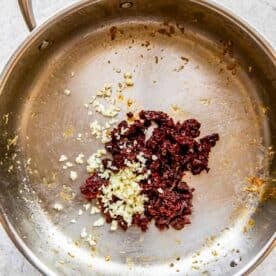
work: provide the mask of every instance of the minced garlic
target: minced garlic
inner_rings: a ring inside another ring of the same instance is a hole
[[[65,89],[64,92],[64,93],[66,96],[70,96],[71,95],[71,91],[69,89]]]
[[[102,191],[101,200],[105,208],[105,210],[109,212],[112,218],[116,218],[119,216],[121,216],[129,227],[131,224],[133,215],[138,214],[142,214],[144,211],[144,202],[147,201],[147,197],[141,193],[142,190],[139,184],[140,180],[147,178],[147,175],[139,174],[136,173],[137,167],[141,166],[141,164],[134,165],[136,164],[131,163],[132,167],[127,167],[121,170],[117,173],[111,172],[111,175],[109,179],[109,186],[102,186]],[[119,199],[115,202],[111,202],[114,196]]]
[[[57,203],[55,203],[53,207],[53,209],[55,209],[56,211],[60,211],[64,208],[63,207],[61,204]]]
[[[111,222],[110,232],[111,231],[116,231],[118,228],[118,221],[114,220]]]
[[[84,159],[84,155],[85,154],[81,153],[76,157],[75,162],[78,164],[83,164],[84,162],[83,157]]]
[[[90,156],[87,161],[87,171],[88,173],[92,173],[97,170],[103,171],[103,165],[101,159],[102,156],[106,154],[106,150],[104,149],[99,149],[98,151]]]
[[[106,107],[97,100],[96,99],[93,103],[93,106],[97,112],[101,114],[106,117],[114,117],[118,115],[121,109],[121,108],[112,104],[111,104],[107,107]]]
[[[87,243],[88,241],[88,243],[91,247],[96,246],[96,242],[94,237],[91,236],[93,235],[89,234],[86,240]]]
[[[67,156],[65,155],[61,155],[59,159],[59,162],[63,162],[68,160]]]
[[[100,217],[102,218],[100,218],[93,223],[93,227],[99,227],[103,226],[105,222],[104,218]]]
[[[97,139],[101,138],[102,128],[96,119],[95,121],[93,121],[90,125],[91,134],[97,138]]]
[[[94,206],[92,206],[90,211],[90,215],[91,213],[92,215],[98,213],[100,213],[100,209],[98,207]]]
[[[103,127],[99,124],[97,120],[95,120],[90,124],[91,134],[97,138],[95,139],[101,139],[101,142],[104,144],[110,141],[111,141],[111,133],[110,129],[111,125],[107,122],[106,121],[105,127]]]
[[[73,182],[74,181],[77,179],[78,175],[76,171],[70,171],[70,178]]]
[[[87,237],[87,235],[88,235],[85,227],[84,227],[81,232],[80,235],[82,239],[83,237],[83,239]]]
[[[112,86],[109,84],[105,84],[104,87],[97,92],[97,96],[102,97],[110,97],[112,94]]]

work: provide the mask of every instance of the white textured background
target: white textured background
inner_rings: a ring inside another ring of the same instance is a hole
[[[245,20],[267,39],[274,48],[276,48],[276,0],[212,0],[224,6]],[[17,0],[0,0],[0,71],[2,70],[9,57],[17,47],[28,35],[28,31],[21,16],[17,2]],[[40,275],[24,258],[18,251],[8,238],[0,224],[0,276],[12,276],[20,275],[27,276]],[[59,10],[73,3],[77,2],[77,0],[33,0],[34,11],[38,24],[42,22]],[[276,276],[276,250],[273,251],[266,259],[250,276]]]

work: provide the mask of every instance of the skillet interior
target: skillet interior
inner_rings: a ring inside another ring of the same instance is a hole
[[[40,260],[33,261],[46,273],[55,272],[69,274],[97,272],[110,275],[157,273],[171,275],[179,272],[193,274],[204,272],[212,274],[231,274],[246,269],[253,259],[268,243],[275,231],[275,200],[260,201],[258,196],[242,192],[247,183],[245,177],[255,176],[270,180],[276,163],[268,164],[267,153],[268,146],[275,145],[275,61],[266,46],[234,24],[231,17],[223,17],[219,10],[212,9],[199,1],[134,1],[130,8],[121,8],[117,1],[94,1],[68,10],[37,30],[19,51],[3,79],[0,92],[0,112],[2,117],[0,195],[6,226],[11,227],[19,236],[12,239],[20,239]],[[79,192],[79,186],[86,176],[84,168],[78,169],[79,175],[78,182],[71,183],[67,171],[62,170],[58,160],[62,153],[73,159],[79,153],[92,154],[100,145],[88,134],[87,142],[81,143],[75,139],[77,134],[89,132],[89,123],[99,116],[94,113],[90,117],[83,105],[107,82],[116,85],[127,71],[133,72],[135,87],[128,90],[126,96],[136,100],[137,108],[163,110],[180,120],[193,117],[202,122],[202,135],[212,132],[218,132],[222,139],[212,152],[210,160],[211,172],[196,177],[188,176],[190,185],[196,188],[192,224],[181,231],[171,230],[160,232],[153,227],[143,235],[137,228],[124,232],[109,233],[108,226],[94,231],[91,227],[96,218],[86,214],[78,218],[78,212],[84,202]],[[84,225],[98,238],[97,250],[93,252],[84,244],[79,247],[80,231]],[[120,31],[112,42],[109,29],[115,25]],[[61,202],[65,207],[62,212],[56,212],[52,207],[55,202]],[[169,30],[172,25],[176,32],[165,36],[160,29]],[[7,143],[18,135],[18,142],[7,149]],[[182,109],[174,113],[169,107],[176,104]],[[187,57],[190,61],[180,70],[183,63],[181,56]],[[261,191],[267,191],[272,183],[268,180]],[[71,97],[66,97],[63,92],[66,88],[72,91]],[[67,201],[73,191],[77,195],[73,200]],[[78,224],[71,224],[69,220],[77,218]],[[113,257],[110,262],[105,261],[106,255]],[[254,228],[249,225],[250,219],[254,220]],[[234,267],[230,266],[233,260],[238,264]],[[148,48],[141,45],[150,42]]]

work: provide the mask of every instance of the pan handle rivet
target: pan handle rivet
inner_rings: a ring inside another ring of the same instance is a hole
[[[127,8],[131,8],[133,5],[133,3],[129,1],[127,2],[123,2],[120,4],[120,8],[122,8],[126,9]]]

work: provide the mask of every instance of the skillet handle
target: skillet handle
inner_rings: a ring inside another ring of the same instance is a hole
[[[30,31],[31,31],[36,27],[36,23],[33,12],[32,4],[32,0],[18,0],[19,5],[23,16],[26,24],[29,30]]]

